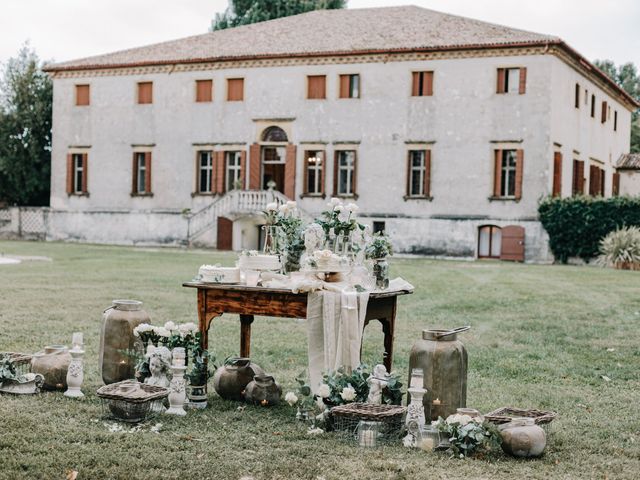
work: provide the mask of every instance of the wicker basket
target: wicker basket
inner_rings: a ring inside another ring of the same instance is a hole
[[[402,406],[361,403],[352,403],[334,407],[330,411],[333,428],[342,439],[363,445],[362,431],[363,427],[368,428],[375,426],[376,434],[371,445],[368,442],[366,446],[377,446],[391,443],[395,443],[401,439],[404,433],[404,422],[407,408]]]
[[[13,364],[18,375],[24,375],[31,372],[31,365],[32,355],[28,354],[13,352],[0,352],[0,357],[8,357]]]
[[[147,420],[164,411],[163,401],[169,395],[170,390],[164,387],[148,385],[129,380],[123,381],[101,387],[97,392],[98,397],[102,399],[103,412],[105,417],[130,423],[137,423]]]
[[[533,418],[536,424],[543,428],[548,436],[552,433],[551,423],[557,416],[557,412],[547,411],[543,411],[535,409],[523,409],[512,407],[502,407],[483,416],[488,421],[498,425],[508,423],[514,418],[521,417]]]

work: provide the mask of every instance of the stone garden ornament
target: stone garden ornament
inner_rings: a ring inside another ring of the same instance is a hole
[[[173,351],[173,364],[171,365],[172,377],[170,384],[170,389],[171,391],[168,397],[170,406],[170,408],[164,413],[181,416],[185,416],[186,412],[184,408],[186,397],[186,385],[184,377],[186,358],[185,348],[177,347]]]
[[[369,393],[367,399],[367,403],[378,404],[382,404],[382,395],[383,389],[389,384],[389,375],[385,366],[381,364],[379,364],[374,367],[373,373],[367,378],[367,383],[369,386]]]
[[[160,347],[156,347],[152,350],[148,349],[147,354],[149,357],[149,370],[151,375],[147,378],[146,378],[144,383],[155,386],[160,386],[165,388],[169,388],[170,384],[171,358],[172,358],[170,350],[167,348],[162,346]]]
[[[84,354],[82,333],[77,332],[73,334],[73,344],[72,348],[69,352],[72,358],[69,366],[67,372],[66,380],[68,388],[64,393],[64,396],[72,398],[80,398],[84,397],[81,387],[83,382],[83,360]]]

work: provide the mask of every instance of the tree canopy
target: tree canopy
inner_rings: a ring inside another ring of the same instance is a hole
[[[640,101],[640,75],[636,66],[630,62],[617,66],[610,60],[597,60],[593,63],[610,77],[617,84],[637,101]],[[640,153],[640,114],[637,109],[632,116],[630,153]]]
[[[216,14],[214,21],[212,23],[211,30],[218,30],[265,21],[321,9],[340,9],[346,7],[347,0],[230,0],[228,9],[222,14]]]
[[[0,73],[0,201],[22,205],[48,205],[50,188],[51,138],[52,86],[50,78],[42,71],[40,61],[29,45],[25,43],[16,57],[9,59]]]

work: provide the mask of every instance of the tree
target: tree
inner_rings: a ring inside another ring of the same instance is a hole
[[[0,200],[19,205],[48,205],[50,188],[51,140],[52,86],[50,78],[42,71],[40,62],[35,52],[25,43],[16,57],[9,59],[0,75]]]
[[[229,8],[222,14],[217,14],[211,26],[211,31],[235,27],[308,12],[321,9],[340,9],[346,7],[347,0],[230,0]]]
[[[597,60],[593,63],[606,74],[618,85],[636,100],[640,102],[640,75],[635,64],[628,62],[617,67],[613,61],[609,60]],[[640,153],[640,111],[636,110],[632,115],[630,153]]]

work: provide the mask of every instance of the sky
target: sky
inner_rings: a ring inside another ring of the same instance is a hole
[[[210,23],[216,12],[223,12],[227,5],[227,0],[0,0],[0,63],[15,55],[27,39],[41,59],[48,61],[63,61],[120,50],[207,32]],[[361,0],[349,0],[348,8],[377,7],[412,4],[441,11],[527,30],[559,36],[590,60],[609,58],[618,64],[632,61],[640,68],[640,0]]]

